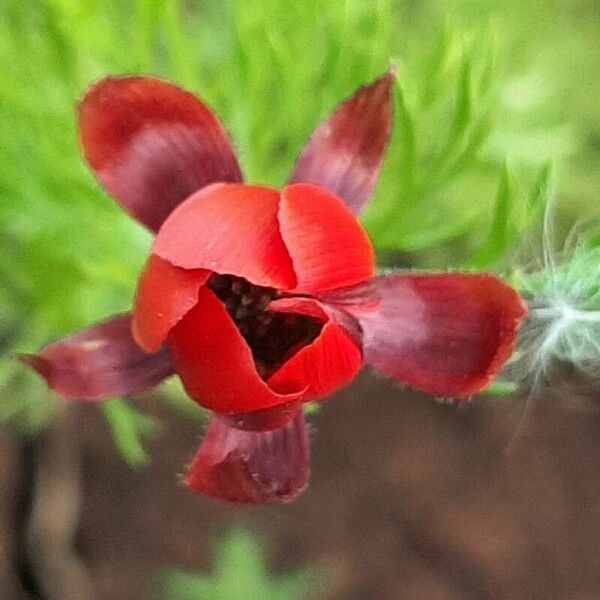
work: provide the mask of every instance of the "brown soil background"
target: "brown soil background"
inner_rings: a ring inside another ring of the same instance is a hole
[[[25,444],[4,433],[0,438],[0,600],[43,598],[66,600],[151,600],[153,575],[164,566],[209,571],[216,540],[233,526],[244,525],[267,540],[274,575],[312,563],[326,566],[330,579],[327,593],[314,596],[326,600],[559,600],[593,600],[600,597],[600,415],[594,402],[599,392],[565,384],[529,405],[523,425],[511,445],[522,413],[523,401],[483,398],[465,406],[442,405],[422,395],[406,391],[365,373],[351,386],[326,402],[319,414],[313,416],[312,473],[310,489],[297,502],[283,506],[235,507],[199,497],[179,486],[177,476],[198,445],[201,429],[155,398],[142,401],[164,422],[163,432],[150,443],[152,466],[139,472],[131,471],[118,456],[99,412],[86,405],[72,409],[57,443],[44,438]],[[31,562],[23,566],[23,500],[41,475],[32,466],[32,456],[47,460],[56,495],[48,495],[49,516],[40,530],[51,539],[57,522],[78,514],[77,499],[69,496],[69,489],[81,491],[81,516],[70,524],[76,557],[59,566],[47,561],[40,577],[59,580],[54,586],[26,583]]]

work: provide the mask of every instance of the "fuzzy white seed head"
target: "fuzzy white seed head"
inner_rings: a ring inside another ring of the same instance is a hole
[[[517,272],[515,282],[522,294],[527,298],[530,312],[521,332],[512,368],[518,379],[531,381],[535,387],[547,382],[551,367],[558,362],[568,363],[590,378],[600,378],[600,246],[592,244],[582,236],[573,236],[560,253],[556,254],[551,213],[552,208],[549,202],[544,220],[543,239],[543,257],[541,268],[532,273]]]

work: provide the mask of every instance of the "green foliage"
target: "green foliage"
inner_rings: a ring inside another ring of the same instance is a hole
[[[518,385],[514,382],[499,379],[492,382],[482,393],[483,395],[490,396],[506,396],[514,393],[518,389]]]
[[[32,436],[39,432],[54,416],[58,407],[59,400],[54,396],[48,394],[45,384],[34,374],[21,368],[17,370],[12,363],[5,361],[0,364],[0,426],[6,424],[23,436]]]
[[[173,571],[162,574],[159,595],[160,600],[298,600],[317,597],[316,593],[323,590],[324,584],[323,574],[318,573],[314,568],[307,568],[277,577],[268,574],[265,563],[265,552],[263,546],[256,537],[242,529],[236,529],[221,540],[217,548],[212,575],[193,574]]]
[[[486,203],[475,204],[463,195],[466,176],[480,169],[493,174],[498,170],[496,166],[486,164],[480,155],[490,130],[492,103],[490,92],[493,55],[487,38],[476,38],[467,44],[463,32],[445,30],[431,54],[416,64],[401,65],[395,111],[397,121],[377,199],[366,213],[365,222],[377,246],[382,249],[421,251],[468,232],[477,218],[486,213]]]
[[[551,192],[551,171],[550,166],[545,166],[541,170],[530,190],[526,194],[520,193],[515,184],[514,177],[506,166],[502,173],[497,191],[492,219],[489,229],[484,239],[480,242],[478,250],[467,264],[474,269],[480,269],[492,266],[496,263],[506,254],[507,250],[517,248],[522,234],[526,232],[533,224],[539,221]]]
[[[148,462],[148,457],[143,445],[143,439],[157,432],[158,424],[155,419],[137,410],[125,400],[116,398],[102,403],[101,408],[116,445],[127,464],[134,469],[146,466]]]

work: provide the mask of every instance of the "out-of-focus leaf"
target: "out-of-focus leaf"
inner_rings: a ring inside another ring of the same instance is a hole
[[[497,192],[492,220],[487,234],[473,257],[466,266],[477,269],[488,268],[496,263],[508,252],[515,249],[518,245],[520,235],[529,227],[540,220],[542,212],[548,201],[551,193],[551,182],[552,172],[550,164],[541,168],[530,189],[526,192],[516,189],[514,178],[506,166],[501,177]]]
[[[305,415],[310,416],[316,414],[320,412],[322,408],[322,404],[319,402],[309,402],[311,403],[307,403],[303,404],[303,408]]]
[[[127,400],[116,398],[111,400],[105,401],[101,404],[102,410],[116,445],[122,456],[129,466],[135,469],[146,466],[149,459],[142,441],[156,432],[158,427],[157,421],[148,415],[136,410]]]
[[[477,268],[481,268],[490,265],[496,260],[506,251],[510,225],[509,221],[513,194],[513,188],[512,177],[506,165],[502,173],[496,197],[494,213],[488,234],[476,255],[471,262],[472,267]]]
[[[33,374],[24,374],[17,372],[6,363],[0,371],[0,422],[0,426],[7,425],[20,434],[27,436],[39,433],[55,416],[59,400],[54,395],[49,395],[41,381],[36,381]],[[25,388],[26,394],[22,393]]]
[[[527,214],[524,219],[524,225],[535,223],[541,218],[543,211],[551,194],[552,182],[552,164],[548,161],[540,170],[535,182],[530,191],[527,204]]]
[[[402,188],[401,192],[405,200],[404,209],[414,202],[415,190],[415,180],[417,165],[418,152],[415,128],[414,119],[406,103],[404,93],[399,85],[396,86],[397,91],[396,100],[394,105],[396,118],[394,125],[397,129],[397,134],[400,139],[399,164],[400,174],[402,178]]]
[[[451,240],[469,231],[478,218],[477,209],[473,207],[468,211],[461,212],[458,218],[448,210],[437,212],[433,211],[425,212],[421,209],[416,209],[405,214],[404,220],[396,224],[394,228],[388,228],[380,234],[377,246],[383,250],[393,251],[399,248],[405,251],[418,252]]]
[[[491,396],[508,396],[512,394],[517,391],[518,385],[514,382],[497,379],[490,384],[486,389],[481,392],[482,395]]]
[[[445,145],[440,152],[433,169],[436,170],[441,170],[457,147],[461,144],[466,132],[470,125],[473,117],[472,65],[469,58],[465,53],[463,60],[457,83],[457,89],[454,104],[454,114],[450,126]]]
[[[252,534],[242,529],[236,529],[223,538],[217,548],[212,576],[172,571],[163,573],[159,581],[159,600],[304,600],[310,592],[312,597],[317,591],[324,589],[324,574],[313,568],[306,568],[279,576],[270,576],[267,570],[264,546]]]
[[[421,104],[423,108],[429,107],[438,99],[440,92],[443,88],[440,81],[450,56],[453,44],[455,43],[455,37],[453,29],[447,24],[446,24],[438,38],[430,57],[425,63],[424,70],[427,74],[423,88],[421,99]]]

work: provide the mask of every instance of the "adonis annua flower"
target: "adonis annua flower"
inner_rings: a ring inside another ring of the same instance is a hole
[[[20,357],[47,379],[50,388],[68,399],[95,400],[140,392],[177,373],[192,400],[213,412],[201,445],[187,471],[184,482],[199,493],[235,502],[255,503],[292,500],[307,486],[310,455],[302,403],[323,398],[351,381],[364,364],[403,383],[435,395],[467,399],[487,385],[509,357],[526,307],[517,293],[492,275],[464,273],[376,275],[373,248],[357,217],[373,191],[391,131],[391,90],[394,74],[390,71],[346,100],[314,131],[282,190],[245,183],[228,135],[214,113],[193,95],[169,83],[146,77],[106,78],[92,87],[77,107],[81,142],[88,163],[103,186],[133,217],[157,234],[146,266],[141,275],[132,314],[119,315],[47,346],[37,354]]]

